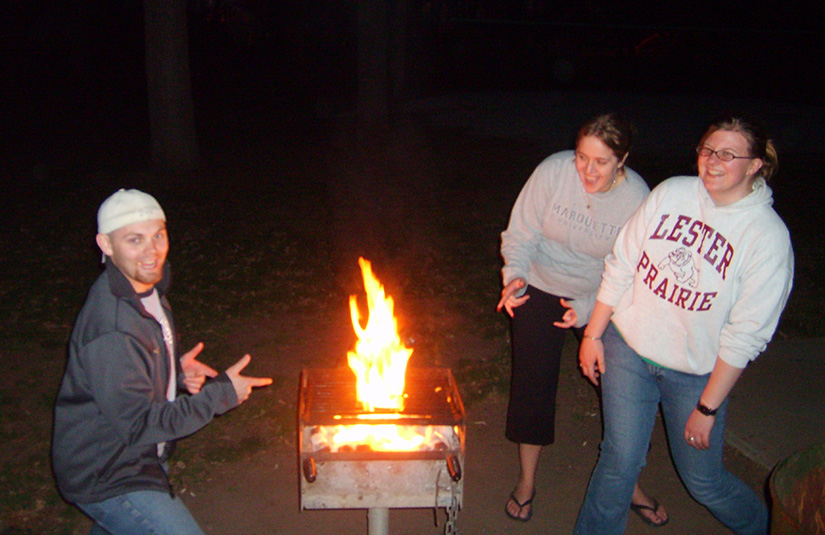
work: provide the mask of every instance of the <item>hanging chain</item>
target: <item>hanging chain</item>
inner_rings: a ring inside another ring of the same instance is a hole
[[[450,505],[446,508],[447,516],[447,521],[444,527],[444,535],[457,535],[458,533],[457,521],[458,513],[461,507],[461,505],[458,499],[459,492],[458,491],[458,484],[455,482],[451,482],[451,500]]]
[[[435,519],[435,525],[438,525],[437,513],[439,500],[439,494],[443,487],[440,484],[442,474],[446,475],[449,482],[450,493],[451,493],[449,505],[446,507],[447,519],[444,526],[444,535],[458,535],[457,521],[458,513],[461,507],[459,499],[460,492],[458,482],[453,481],[451,477],[442,469],[438,471],[436,478],[435,493],[434,515]]]

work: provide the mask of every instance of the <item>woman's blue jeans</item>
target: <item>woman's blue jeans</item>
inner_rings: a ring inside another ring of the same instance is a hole
[[[711,447],[706,450],[698,450],[687,444],[684,438],[684,429],[709,379],[709,374],[700,376],[662,368],[645,361],[628,346],[611,323],[603,336],[606,370],[601,377],[604,432],[599,459],[593,473],[576,524],[574,534],[620,534],[624,532],[635,483],[644,464],[658,407],[661,403],[671,456],[679,475],[692,497],[709,509],[714,516],[738,535],[765,535],[768,530],[768,515],[766,506],[749,487],[725,469],[722,462],[726,403],[719,408],[710,439]]]
[[[124,495],[118,496],[100,502],[76,505],[95,521],[89,535],[205,535],[186,506],[179,497],[172,497],[169,492],[149,491],[136,491]]]

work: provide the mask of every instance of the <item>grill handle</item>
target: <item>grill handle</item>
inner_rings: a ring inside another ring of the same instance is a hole
[[[461,478],[462,474],[460,462],[457,456],[451,453],[446,460],[447,468],[451,478],[454,482],[458,482]]]
[[[307,482],[312,483],[316,481],[317,477],[317,472],[315,459],[312,457],[308,457],[303,460],[302,464],[303,474]]]

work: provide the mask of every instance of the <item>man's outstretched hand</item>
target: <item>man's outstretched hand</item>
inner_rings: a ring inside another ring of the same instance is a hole
[[[230,379],[234,387],[239,404],[243,403],[249,396],[254,388],[270,385],[273,382],[271,378],[263,378],[244,376],[239,373],[251,362],[251,356],[247,354],[226,370],[226,374]]]

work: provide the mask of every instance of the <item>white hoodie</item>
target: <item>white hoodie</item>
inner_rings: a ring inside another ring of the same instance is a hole
[[[717,356],[734,367],[743,368],[763,351],[772,337],[791,290],[793,274],[793,252],[787,228],[772,208],[772,191],[761,177],[757,179],[752,193],[731,205],[716,207],[699,177],[674,177],[657,186],[620,232],[612,252],[605,260],[605,269],[597,300],[615,308],[612,320],[625,340],[639,355],[669,369],[700,375],[711,372]]]

